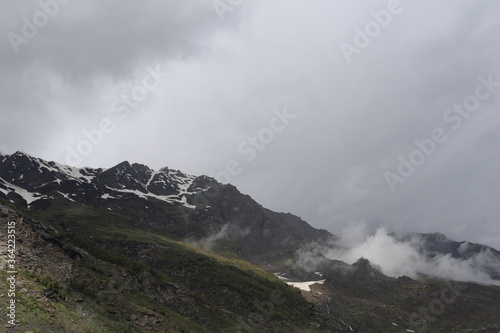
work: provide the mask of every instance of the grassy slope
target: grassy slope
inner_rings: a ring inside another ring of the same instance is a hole
[[[59,332],[143,332],[148,331],[183,332],[327,332],[325,318],[317,315],[311,305],[302,298],[299,291],[283,283],[260,268],[238,258],[228,258],[203,251],[191,245],[159,233],[116,213],[91,209],[82,206],[58,202],[52,209],[36,214],[34,223],[26,221],[23,228],[36,228],[45,240],[43,252],[59,253],[60,266],[68,261],[72,266],[71,277],[54,273],[59,263],[40,265],[35,269],[27,264],[18,276],[25,290],[18,295],[20,305],[18,319],[25,329]],[[329,328],[341,326],[332,322]],[[69,255],[77,256],[72,260],[67,259]],[[5,294],[0,301],[5,302]]]

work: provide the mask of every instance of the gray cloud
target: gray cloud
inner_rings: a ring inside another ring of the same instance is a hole
[[[98,128],[99,122],[107,116],[116,126],[84,159],[83,164],[108,167],[123,160],[145,163],[154,168],[167,166],[200,175],[223,170],[231,159],[239,162],[243,170],[229,181],[270,209],[296,213],[314,225],[338,233],[351,221],[364,221],[372,231],[382,224],[392,230],[442,232],[455,239],[481,242],[500,248],[497,169],[500,163],[498,142],[500,90],[491,96],[455,132],[442,118],[446,110],[475,92],[479,76],[499,78],[500,47],[496,41],[500,28],[496,15],[500,4],[490,1],[400,1],[402,9],[348,64],[340,47],[342,42],[353,44],[357,27],[362,29],[374,19],[371,12],[388,9],[388,1],[367,1],[343,3],[272,0],[246,2],[225,13],[222,22],[210,1],[150,1],[146,4],[129,1],[96,2],[72,0],[16,54],[5,36],[9,31],[21,32],[22,16],[31,17],[39,8],[38,2],[10,3],[3,5],[0,50],[0,150],[8,154],[20,149],[34,155],[66,163],[67,146],[74,147],[85,138],[81,131]],[[404,183],[398,183],[393,194],[384,177],[386,171],[397,172],[399,155],[407,158],[416,148],[414,141],[429,138],[434,128],[443,128],[449,137]],[[146,68],[158,66],[170,74],[123,121],[110,111],[112,102],[141,83],[147,73]],[[240,144],[269,126],[274,110],[285,107],[297,117],[249,162],[237,151]]]
[[[366,227],[361,224],[352,224],[342,230],[342,241],[348,248],[341,250],[331,250],[324,253],[327,258],[341,260],[353,265],[359,258],[365,258],[381,269],[384,274],[393,277],[408,276],[416,279],[422,274],[460,281],[471,281],[499,285],[500,281],[491,279],[488,273],[484,271],[484,266],[499,271],[500,263],[489,249],[472,255],[467,258],[455,258],[448,254],[441,254],[430,256],[421,252],[422,240],[418,237],[413,237],[407,241],[398,241],[383,228],[379,229],[373,234],[369,235],[366,231]],[[466,251],[470,243],[461,243],[459,250]]]

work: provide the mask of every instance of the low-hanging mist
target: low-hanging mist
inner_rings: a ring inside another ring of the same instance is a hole
[[[488,248],[472,254],[467,252],[470,243],[462,242],[458,249],[458,254],[464,254],[457,257],[449,253],[443,254],[428,250],[421,235],[416,234],[405,237],[400,237],[390,233],[384,228],[377,229],[375,233],[368,233],[365,224],[353,224],[343,229],[340,241],[344,248],[326,251],[322,254],[329,259],[339,260],[352,264],[361,258],[368,259],[374,266],[378,266],[384,274],[393,277],[407,276],[414,278],[424,275],[460,281],[468,281],[489,284],[500,285],[500,281],[491,277],[491,272],[500,272],[500,259]]]

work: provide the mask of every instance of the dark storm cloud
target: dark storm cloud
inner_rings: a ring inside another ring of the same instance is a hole
[[[31,65],[38,65],[77,82],[96,75],[108,74],[118,77],[129,75],[138,62],[173,57],[188,57],[202,48],[205,35],[210,34],[217,20],[210,5],[199,5],[193,1],[173,2],[148,1],[144,3],[132,1],[109,1],[105,2],[91,1],[70,1],[67,5],[60,4],[59,9],[46,25],[38,29],[38,33],[25,44],[20,44],[18,53],[13,52],[12,45],[6,37],[1,45],[3,54],[7,60],[2,65],[8,65],[16,71]],[[3,8],[3,15],[9,18],[3,31],[16,33],[22,36],[24,18],[33,23],[33,15],[44,10],[40,3],[59,3],[55,1],[33,1],[29,7],[11,3]]]
[[[46,0],[4,4],[2,8],[2,40],[0,47],[2,74],[0,97],[2,105],[4,143],[22,127],[39,139],[50,140],[55,131],[59,134],[62,126],[77,127],[73,124],[82,120],[102,117],[102,106],[98,96],[105,92],[99,90],[99,79],[109,80],[113,83],[133,80],[134,71],[169,60],[194,58],[208,47],[204,41],[205,37],[211,34],[219,20],[210,4],[203,5],[192,1],[174,2],[150,1],[143,3],[132,1],[50,1]],[[39,150],[44,143],[37,143],[30,137],[25,137],[13,144],[2,148],[9,151],[18,149]],[[44,15],[49,18],[46,24],[34,25]],[[68,119],[68,114],[75,114],[74,118]]]

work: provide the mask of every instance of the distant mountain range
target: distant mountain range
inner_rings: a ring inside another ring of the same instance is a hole
[[[456,301],[443,304],[444,310],[427,317],[418,311],[441,297],[439,292],[450,292],[449,282],[428,276],[418,280],[402,277],[387,277],[374,265],[362,258],[352,265],[327,258],[328,251],[344,251],[337,237],[325,230],[316,229],[295,215],[274,212],[262,206],[230,184],[222,184],[207,176],[192,176],[166,167],[156,171],[144,165],[123,162],[109,169],[75,168],[36,158],[21,152],[8,155],[0,154],[0,201],[3,221],[16,220],[19,226],[18,239],[23,285],[30,286],[21,297],[40,311],[39,317],[20,314],[28,329],[83,332],[70,323],[90,318],[87,332],[98,327],[106,327],[100,331],[233,332],[425,332],[465,332],[481,328],[493,330],[500,322],[500,288],[467,283],[457,283]],[[392,235],[396,241],[411,243],[427,259],[442,255],[465,261],[487,251],[493,261],[477,262],[476,268],[493,280],[500,280],[500,252],[484,245],[451,241],[441,234]],[[44,316],[52,309],[68,311],[67,315]],[[301,293],[289,286],[299,282],[308,282]],[[39,303],[35,291],[41,288],[44,299]],[[121,301],[123,309],[116,310]]]

